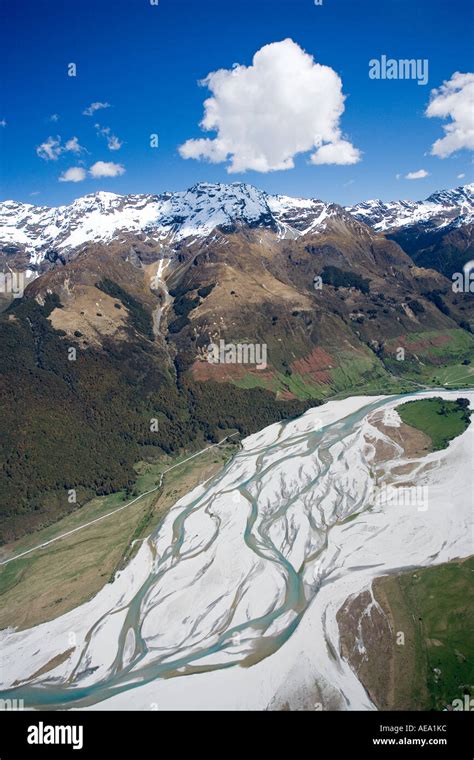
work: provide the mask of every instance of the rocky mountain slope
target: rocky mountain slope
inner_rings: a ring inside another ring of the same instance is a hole
[[[383,202],[379,200],[370,200],[345,209],[356,218],[396,242],[422,267],[431,267],[450,277],[453,273],[462,271],[463,266],[474,257],[474,183],[453,189],[436,192],[423,201],[405,201]]]
[[[144,243],[173,245],[183,240],[205,238],[217,230],[230,231],[241,225],[271,229],[281,237],[298,235],[318,228],[323,230],[325,220],[343,212],[339,207],[319,201],[270,196],[254,187],[238,183],[228,185],[201,183],[184,192],[166,193],[159,195],[137,195],[121,196],[106,192],[100,192],[80,198],[68,206],[49,208],[9,201],[0,204],[0,245],[5,258],[38,269],[45,262],[58,258],[67,259],[73,251],[93,242],[107,243],[113,240],[125,242],[128,236],[138,236]]]
[[[271,230],[281,239],[293,239],[305,235],[324,232],[334,219],[348,224],[349,215],[399,243],[415,262],[425,267],[432,267],[448,275],[473,255],[472,226],[474,218],[474,184],[435,193],[423,201],[392,201],[369,200],[344,209],[338,205],[317,200],[270,195],[248,184],[234,183],[230,185],[198,183],[187,191],[154,195],[137,195],[121,196],[105,191],[81,197],[68,206],[50,208],[10,201],[0,202],[0,265],[41,273],[57,260],[64,262],[91,243],[101,243],[139,241],[153,254],[163,249],[172,250],[183,241],[202,240],[218,231],[225,232],[236,230],[239,226]]]
[[[347,211],[363,222],[380,232],[420,223],[430,223],[433,228],[442,228],[455,223],[458,227],[474,222],[474,184],[470,184],[451,190],[446,190],[434,193],[425,200],[421,201],[402,200],[389,202],[384,202],[380,200],[369,200],[346,208]]]

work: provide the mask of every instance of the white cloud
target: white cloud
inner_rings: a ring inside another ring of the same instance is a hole
[[[357,163],[360,159],[360,151],[353,146],[350,142],[341,139],[321,146],[310,158],[311,163],[318,165],[325,164],[337,164],[344,165]]]
[[[123,143],[124,142],[120,141],[118,137],[112,134],[107,139],[108,146],[109,150],[113,151],[118,150],[122,147]]]
[[[442,158],[446,158],[462,148],[474,150],[474,73],[465,73],[455,72],[450,80],[446,81],[437,89],[432,90],[430,102],[425,113],[429,118],[435,117],[445,119],[451,118],[451,122],[442,127],[446,136],[435,141],[431,149],[431,154]]]
[[[63,149],[61,146],[61,139],[59,136],[55,138],[50,136],[47,140],[38,146],[37,145],[36,151],[37,155],[45,160],[57,160]]]
[[[36,148],[36,152],[39,157],[45,160],[57,160],[62,153],[71,152],[78,154],[86,150],[79,144],[77,136],[66,141],[65,145],[62,145],[60,136],[56,136],[56,138],[49,136],[47,140]]]
[[[83,181],[86,177],[86,170],[81,167],[71,167],[64,172],[59,178],[59,182],[74,182],[74,183]]]
[[[426,170],[422,169],[420,169],[420,170],[412,172],[407,173],[404,178],[408,180],[414,180],[426,178],[429,174]]]
[[[465,174],[463,173],[459,173],[461,174],[457,175],[458,180],[459,179],[463,179],[465,178]]]
[[[108,162],[98,161],[90,167],[89,173],[95,178],[106,177],[114,177],[122,175],[125,173],[125,169],[122,165],[112,162]]]
[[[205,131],[217,131],[215,139],[190,139],[178,148],[183,158],[206,159],[213,163],[229,161],[228,173],[250,170],[266,172],[293,168],[295,155],[316,149],[310,158],[312,164],[353,164],[360,160],[361,153],[344,138],[338,125],[345,108],[341,79],[333,69],[318,63],[290,38],[263,46],[255,55],[251,66],[236,65],[231,69],[223,69],[210,73],[201,84],[207,86],[213,96],[204,101],[204,117],[200,126]]]
[[[0,122],[0,126],[2,127],[6,127],[7,125],[7,121],[4,119],[3,118]]]
[[[111,107],[109,103],[107,102],[94,102],[83,111],[83,115],[90,116],[91,116],[98,110],[109,108]]]
[[[60,118],[58,114],[52,114],[49,118],[50,121],[53,122],[58,122],[59,118]]]
[[[103,127],[99,124],[95,124],[95,127],[99,135],[106,137],[107,141],[108,149],[112,151],[118,150],[122,147],[123,143],[117,136],[111,133],[110,127]]]
[[[64,150],[70,152],[76,153],[78,154],[85,150],[78,142],[78,138],[77,137],[73,137],[65,143]]]

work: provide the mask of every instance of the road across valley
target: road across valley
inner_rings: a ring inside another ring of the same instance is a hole
[[[64,538],[74,534],[115,514],[124,510],[146,496],[157,491],[161,488],[165,474],[189,461],[207,451],[220,445],[229,439],[234,437],[239,434],[237,432],[226,437],[217,443],[206,447],[163,471],[160,476],[160,483],[154,488],[141,494],[130,502],[84,524],[42,543],[0,562],[0,567],[40,549],[48,546]]]

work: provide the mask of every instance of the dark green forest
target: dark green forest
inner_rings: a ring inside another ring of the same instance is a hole
[[[185,374],[178,377],[166,351],[150,341],[150,323],[143,307],[115,284],[109,281],[101,283],[104,290],[123,301],[130,312],[133,329],[129,342],[105,342],[103,350],[83,350],[60,331],[53,329],[47,317],[60,304],[56,296],[49,296],[44,306],[29,298],[16,301],[0,318],[0,389],[1,407],[0,446],[0,510],[3,542],[53,522],[93,497],[132,487],[135,480],[134,463],[147,456],[174,453],[221,439],[230,428],[244,436],[276,421],[301,414],[308,405],[299,401],[279,401],[270,393],[261,389],[243,390],[229,384],[195,383]],[[78,502],[74,505],[68,502],[69,489],[76,490]],[[77,350],[77,359],[70,362],[67,351],[73,345]]]

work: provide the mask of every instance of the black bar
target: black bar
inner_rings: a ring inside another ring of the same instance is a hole
[[[441,758],[449,757],[455,760],[473,760],[473,725],[471,712],[288,712],[173,712],[159,711],[137,712],[81,711],[76,712],[2,711],[0,715],[0,760],[15,760],[25,757],[96,757],[99,753],[108,758],[134,757],[146,753],[159,760],[164,754],[221,755],[229,750],[234,754],[241,746],[246,758],[254,757],[259,748],[268,759],[273,743],[277,758],[286,750],[293,755],[303,752],[306,757],[339,759],[343,753],[374,757]],[[50,737],[51,726],[76,727],[76,734],[64,732],[64,737],[80,744],[82,726],[82,746],[74,750],[72,744],[30,744],[27,737],[41,738],[31,727],[39,727],[43,724],[43,739]]]

